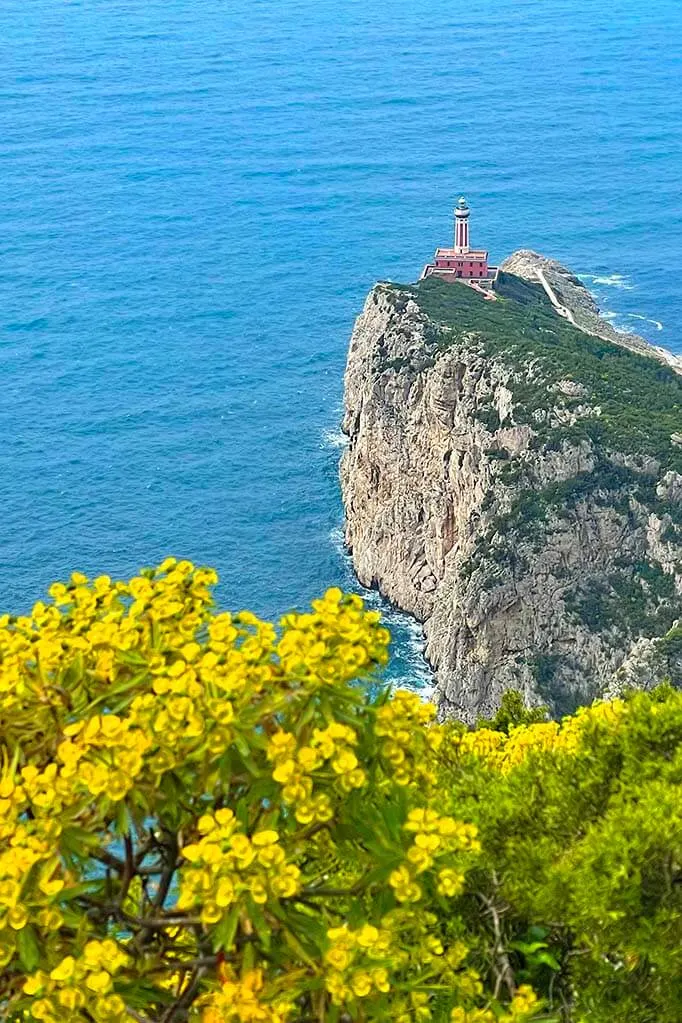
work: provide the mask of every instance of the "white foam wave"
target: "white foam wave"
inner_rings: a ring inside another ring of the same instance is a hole
[[[627,321],[632,320],[638,320],[651,324],[659,331],[664,330],[664,324],[660,321],[640,314],[609,311],[600,311],[601,317],[611,323],[616,329],[626,332],[632,328]],[[634,290],[635,286],[625,275],[614,273],[615,274],[602,276],[590,274],[582,274],[581,278],[588,282],[598,290],[598,286],[613,287],[623,290]]]
[[[378,592],[362,589],[362,595],[368,607],[381,611],[383,624],[389,629],[393,638],[392,648],[393,654],[388,673],[390,683],[395,687],[413,690],[425,699],[429,699],[433,689],[433,677],[432,672],[424,656],[424,636],[421,623],[407,614],[391,606]]]
[[[390,682],[394,690],[399,689],[408,690],[415,693],[421,698],[423,702],[428,702],[432,699],[434,690],[433,683],[429,673],[421,680],[419,671],[411,670],[409,674],[402,674],[391,677]]]
[[[613,287],[622,290],[634,290],[635,286],[627,276],[617,273],[609,275],[583,275],[593,284],[608,287]]]
[[[662,322],[639,314],[629,313],[631,314],[625,314],[628,318],[633,319],[637,319],[654,325],[660,331],[664,329],[664,326]]]
[[[344,558],[348,558],[347,552],[345,548],[344,534],[344,530],[342,526],[337,526],[332,529],[329,534],[329,538],[332,545],[337,554]]]
[[[345,448],[349,442],[349,438],[340,430],[336,430],[328,429],[323,432],[322,437],[322,446],[338,449]]]
[[[381,612],[383,622],[393,635],[393,649],[392,666],[398,670],[391,670],[389,665],[388,679],[391,685],[412,690],[416,692],[425,699],[429,699],[433,689],[433,678],[431,670],[424,656],[424,636],[421,624],[409,615],[392,606],[378,591],[362,586],[353,571],[352,560],[345,546],[343,526],[339,525],[330,530],[329,538],[333,548],[345,563],[348,574],[347,587],[362,596],[367,607]]]

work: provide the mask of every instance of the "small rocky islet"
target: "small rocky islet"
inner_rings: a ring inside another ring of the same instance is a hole
[[[601,317],[592,296],[572,272],[554,260],[521,249],[496,268],[493,299],[475,286],[427,274],[417,285],[379,283],[372,289],[352,333],[345,376],[343,428],[349,439],[340,467],[348,546],[358,578],[423,623],[426,655],[435,674],[435,698],[441,714],[471,721],[494,714],[506,689],[518,689],[529,704],[546,704],[555,717],[632,685],[649,688],[665,678],[682,683],[682,628],[678,622],[682,576],[682,360],[636,336],[621,333]]]

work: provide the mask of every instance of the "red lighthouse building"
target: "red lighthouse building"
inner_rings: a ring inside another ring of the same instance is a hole
[[[449,281],[460,280],[486,290],[491,290],[498,275],[498,267],[489,267],[487,250],[479,250],[470,248],[469,218],[470,209],[465,199],[461,197],[454,211],[454,246],[450,248],[437,248],[433,263],[426,265],[420,279],[434,275]]]

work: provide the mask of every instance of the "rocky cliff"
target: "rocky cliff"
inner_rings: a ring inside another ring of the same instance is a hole
[[[530,702],[547,702],[557,715],[627,681],[631,658],[642,681],[643,641],[675,633],[682,582],[682,380],[659,351],[640,339],[610,339],[589,295],[569,272],[554,262],[544,273],[588,334],[557,314],[541,284],[532,280],[534,253],[517,253],[500,276],[497,301],[488,301],[467,286],[431,279],[414,286],[376,285],[353,330],[346,373],[344,429],[350,439],[340,467],[348,543],[358,577],[424,623],[427,656],[435,671],[436,696],[441,712],[471,719],[494,712],[506,687],[519,688]]]

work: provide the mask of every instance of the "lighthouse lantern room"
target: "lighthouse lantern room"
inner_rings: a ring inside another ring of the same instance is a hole
[[[469,223],[470,209],[464,197],[461,197],[454,211],[455,227],[454,251],[459,254],[468,254],[470,250],[469,241]]]

